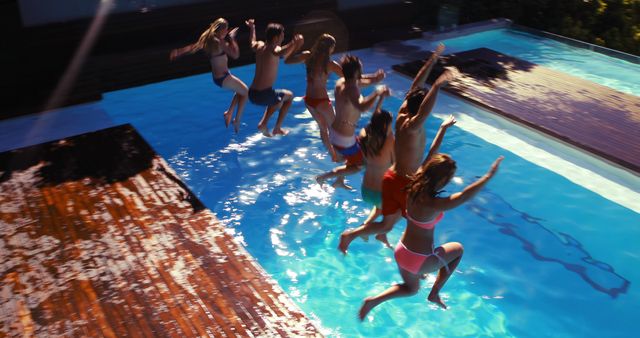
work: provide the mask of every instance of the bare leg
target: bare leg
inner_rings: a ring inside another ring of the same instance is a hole
[[[329,102],[318,105],[315,110],[315,108],[308,106],[307,107],[309,111],[314,118],[318,124],[319,128],[320,136],[324,146],[328,150],[333,162],[339,162],[339,157],[330,141],[329,134],[329,127],[335,117],[335,113],[333,112],[333,108]]]
[[[434,252],[447,264],[445,265],[435,257],[425,262],[421,268],[420,274],[425,274],[438,269],[438,274],[436,280],[428,297],[428,300],[445,309],[447,308],[446,304],[441,300],[439,293],[442,288],[445,284],[458,265],[462,257],[463,251],[463,247],[460,243],[454,242],[449,242],[435,249]]]
[[[246,96],[241,96],[239,97],[238,108],[236,114],[236,116],[233,121],[234,129],[235,132],[238,133],[241,121],[241,119],[248,97]]]
[[[316,181],[321,185],[328,179],[335,177],[337,177],[335,182],[331,185],[337,188],[344,188],[350,191],[352,188],[344,183],[344,176],[348,175],[353,174],[361,170],[361,166],[350,166],[344,165],[335,168],[332,170],[316,177]]]
[[[400,268],[400,272],[403,279],[404,283],[400,284],[396,284],[379,294],[373,297],[369,297],[364,300],[364,302],[359,311],[359,319],[363,321],[367,314],[375,307],[383,302],[394,298],[411,296],[416,294],[419,290],[419,282],[420,280],[417,275],[412,274]]]
[[[400,218],[402,214],[399,211],[394,214],[388,215],[384,215],[382,221],[380,222],[367,223],[363,224],[357,228],[345,230],[341,235],[339,245],[339,250],[345,255],[351,242],[357,237],[368,236],[372,234],[380,234],[389,232]]]
[[[282,124],[287,113],[293,101],[293,94],[289,91],[285,91],[285,95],[283,99],[283,103],[280,109],[276,123],[272,131],[273,135],[286,135],[289,131],[282,129]]]
[[[269,133],[267,125],[268,121],[273,114],[282,104],[282,102],[280,102],[274,105],[270,106],[266,108],[262,118],[258,125],[258,130],[260,130],[264,136],[269,137],[273,136]]]
[[[376,206],[374,206],[371,210],[367,218],[364,222],[364,224],[367,224],[372,222],[375,221],[376,218],[381,215],[381,209],[380,209]],[[363,235],[359,237],[364,240],[362,241],[368,242],[369,235]]]
[[[237,134],[240,123],[240,121],[248,96],[248,89],[246,85],[239,79],[233,75],[229,75],[223,82],[222,87],[226,89],[229,89],[235,92],[235,94],[231,102],[229,109],[224,113],[225,121],[227,128],[233,114],[234,107],[237,103],[237,111],[236,116],[233,122],[235,131]]]
[[[225,126],[228,127],[230,122],[233,115],[234,108],[238,101],[238,94],[234,94],[229,107],[223,114],[223,115],[225,122]]]

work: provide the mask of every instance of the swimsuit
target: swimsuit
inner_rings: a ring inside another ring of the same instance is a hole
[[[257,105],[267,106],[271,106],[281,102],[285,94],[282,90],[275,90],[271,87],[261,90],[250,88],[248,95],[251,102]]]
[[[317,109],[318,106],[323,103],[326,102],[330,105],[331,105],[331,101],[328,97],[318,98],[311,98],[307,96],[304,96],[304,101],[306,105],[312,108]]]
[[[382,192],[371,189],[364,186],[361,186],[361,194],[363,201],[372,205],[376,207],[381,208],[382,202]]]
[[[406,211],[405,213],[407,196],[406,187],[411,181],[411,179],[405,176],[399,175],[391,169],[388,169],[383,176],[382,189],[382,212],[383,216],[394,214],[397,210],[401,210],[404,217],[406,217]]]
[[[395,248],[394,255],[398,266],[403,269],[414,274],[418,274],[425,260],[434,255],[443,265],[449,274],[450,273],[448,265],[446,261],[436,253],[434,251],[432,247],[432,254],[422,254],[414,252],[406,248],[407,247],[400,240]],[[424,229],[433,229],[437,223],[441,220],[444,214],[441,212],[435,219],[428,222],[418,222],[412,218],[405,212],[407,219],[417,226]]]
[[[330,141],[336,151],[342,155],[345,158],[347,167],[356,166],[360,166],[364,163],[364,159],[360,145],[356,136],[355,135],[349,136],[345,136],[341,135],[335,131],[331,126],[329,129],[329,135]]]
[[[216,85],[220,87],[222,87],[222,85],[224,81],[230,74],[229,70],[228,72],[227,70],[221,77],[217,78],[214,77],[213,80]]]
[[[213,80],[216,85],[220,87],[222,87],[222,84],[226,78],[227,77],[231,74],[230,73],[228,70],[223,74],[223,76],[216,78],[214,76]],[[211,59],[222,56],[225,56],[226,54],[223,50],[221,53],[214,55],[211,56]]]

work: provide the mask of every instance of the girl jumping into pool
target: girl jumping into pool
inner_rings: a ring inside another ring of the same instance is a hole
[[[385,96],[381,96],[378,100],[375,110],[368,125],[360,131],[359,140],[365,163],[365,170],[361,188],[362,200],[373,207],[365,223],[373,222],[377,217],[381,215],[382,191],[382,181],[385,171],[393,165],[394,157],[394,147],[395,139],[392,130],[392,115],[388,111],[380,108]]]
[[[333,52],[336,44],[335,38],[329,34],[322,34],[316,41],[310,50],[305,50],[288,60],[287,63],[296,63],[305,62],[306,66],[306,73],[307,85],[304,100],[306,106],[313,117],[318,124],[320,131],[320,136],[324,145],[331,155],[332,161],[339,162],[339,157],[329,139],[329,127],[333,122],[335,118],[335,112],[327,92],[326,88],[329,75],[332,72],[341,77],[343,76],[342,67],[335,61],[331,60],[330,56]]]
[[[359,312],[359,318],[363,320],[369,311],[381,303],[390,299],[414,295],[418,292],[420,281],[425,275],[434,271],[439,271],[436,280],[427,299],[446,310],[446,306],[438,294],[459,263],[463,253],[463,246],[456,242],[449,242],[434,248],[434,232],[436,224],[443,218],[445,210],[452,209],[464,203],[480,191],[495,174],[503,157],[497,158],[485,175],[459,192],[447,197],[439,197],[440,190],[450,181],[456,171],[456,162],[447,154],[436,154],[427,158],[407,187],[407,207],[406,211],[407,227],[395,249],[395,258],[404,283],[394,285],[376,296],[366,298]]]
[[[237,111],[233,123],[235,132],[238,132],[244,108],[248,98],[248,87],[239,79],[230,73],[228,67],[228,56],[236,60],[239,56],[239,49],[235,38],[238,28],[229,29],[228,22],[222,18],[217,18],[201,35],[197,42],[181,48],[172,50],[169,58],[173,60],[180,56],[188,53],[192,54],[202,49],[209,57],[213,78],[213,82],[218,86],[232,91],[235,93],[232,99],[228,110],[223,113],[225,124],[228,127],[232,117],[234,109],[237,104]]]

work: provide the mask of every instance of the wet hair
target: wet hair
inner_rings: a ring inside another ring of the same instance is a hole
[[[408,92],[405,98],[407,104],[406,106],[409,112],[410,116],[415,116],[418,112],[419,108],[427,93],[427,91],[423,88],[415,88]]]
[[[266,28],[265,34],[267,43],[268,42],[272,42],[274,38],[275,38],[281,35],[284,31],[284,27],[282,24],[276,23],[269,23]]]
[[[330,61],[330,53],[332,48],[336,46],[336,41],[334,37],[329,34],[324,33],[315,42],[311,49],[311,53],[309,58],[305,61],[306,67],[307,76],[311,75],[319,69],[326,74],[328,71],[327,66]]]
[[[436,190],[445,186],[452,178],[456,170],[456,162],[447,154],[438,153],[432,156],[426,163],[421,166],[413,176],[411,181],[406,189],[408,193],[408,198],[412,201],[420,195],[425,194],[429,196],[434,197],[440,192]]]
[[[386,141],[388,133],[388,127],[392,121],[392,115],[386,110],[381,110],[373,113],[370,121],[364,129],[365,133],[359,138],[362,151],[366,158],[367,157],[378,156]]]
[[[214,39],[215,35],[219,30],[223,29],[228,28],[228,22],[223,18],[219,18],[210,24],[210,25],[200,36],[197,42],[187,47],[190,49],[186,52],[192,54],[200,50],[204,50],[208,54],[212,54],[214,50],[218,49],[218,40]]]
[[[357,71],[362,71],[362,65],[358,57],[348,54],[343,56],[340,62],[343,72],[345,79],[354,79],[355,75]]]

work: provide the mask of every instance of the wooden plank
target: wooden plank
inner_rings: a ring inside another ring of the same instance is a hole
[[[0,335],[73,335],[114,337],[119,336],[148,337],[161,335],[174,337],[213,336],[320,336],[319,332],[300,311],[294,310],[279,288],[201,203],[161,158],[157,157],[131,126],[122,126],[63,140],[0,154],[0,200],[4,208],[0,216],[0,239],[6,246],[9,263],[0,267],[0,288],[11,287],[15,313],[0,313],[0,328]],[[38,287],[38,298],[28,294]],[[29,284],[21,284],[28,273]]]
[[[573,145],[635,172],[640,174],[640,97],[620,92],[605,86],[538,65],[485,48],[481,48],[444,56],[443,61],[437,65],[428,81],[432,83],[445,66],[454,66],[461,71],[462,76],[449,84],[444,90],[456,96]],[[411,77],[415,76],[423,61],[416,61],[394,66],[395,70]]]

